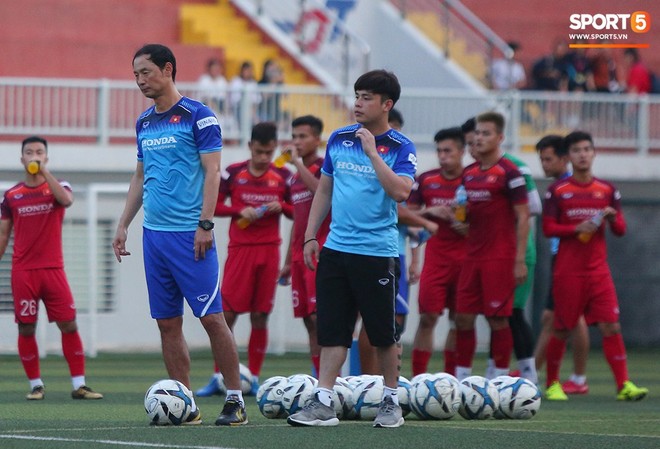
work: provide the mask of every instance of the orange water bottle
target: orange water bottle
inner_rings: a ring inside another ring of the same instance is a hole
[[[459,222],[465,222],[467,217],[467,206],[468,198],[466,190],[463,185],[459,185],[455,193],[455,206],[454,213],[455,219]]]
[[[35,160],[28,162],[27,169],[28,173],[32,175],[36,175],[40,170],[40,161],[36,160]]]
[[[251,221],[244,217],[242,217],[237,220],[236,224],[240,229],[244,229],[248,227],[251,223]],[[267,205],[262,205],[256,208],[257,219],[259,219],[263,217],[267,209]]]
[[[604,216],[604,212],[601,210],[596,213],[589,221],[596,226],[596,230],[599,228],[603,221]],[[578,239],[583,243],[588,243],[591,239],[593,235],[596,231],[592,232],[582,232],[578,234]]]
[[[291,150],[284,150],[274,159],[273,163],[277,168],[281,168],[285,166],[287,162],[291,161],[292,157],[292,155]]]

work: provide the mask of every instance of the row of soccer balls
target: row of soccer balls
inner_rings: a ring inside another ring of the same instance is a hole
[[[445,373],[425,373],[408,380],[401,376],[398,383],[398,397],[404,416],[412,412],[420,419],[426,420],[430,419],[443,420],[451,418],[458,413],[467,420],[495,418],[528,419],[536,415],[541,405],[541,395],[537,386],[529,380],[517,377],[503,376],[490,380],[480,376],[471,376],[460,382],[452,375]],[[298,374],[287,377],[275,376],[267,379],[260,385],[256,398],[259,409],[264,416],[271,419],[283,418],[300,410],[312,398],[317,382],[315,378],[306,374]],[[362,375],[338,378],[333,388],[333,403],[338,419],[360,419],[371,420],[376,417],[383,393],[383,376]]]

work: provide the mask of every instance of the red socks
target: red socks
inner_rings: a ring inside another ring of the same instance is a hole
[[[413,349],[411,354],[412,372],[413,377],[419,374],[428,372],[428,364],[432,354],[430,351],[426,351],[418,349]]]
[[[511,330],[508,326],[505,328],[491,331],[491,351],[495,369],[509,369],[510,360],[513,347],[513,339]]]
[[[40,368],[38,346],[34,335],[28,337],[20,335],[18,337],[18,352],[26,374],[29,380],[37,379],[40,378]]]
[[[462,367],[471,367],[476,347],[476,334],[474,328],[469,330],[456,330],[456,365]]]
[[[62,333],[61,336],[63,354],[69,366],[71,377],[79,376],[84,376],[85,372],[85,357],[82,342],[78,331],[70,333]]]
[[[559,339],[553,335],[549,339],[546,351],[546,374],[547,372],[546,386],[549,386],[556,381],[560,381],[559,373],[561,364],[566,347],[566,341]]]
[[[252,329],[248,345],[248,367],[251,373],[256,376],[259,376],[265,358],[268,341],[268,329]]]
[[[621,334],[618,333],[607,337],[603,337],[602,343],[605,357],[614,375],[617,386],[617,391],[623,387],[623,383],[628,380],[627,361],[626,349]]]

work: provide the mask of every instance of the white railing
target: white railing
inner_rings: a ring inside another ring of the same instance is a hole
[[[508,117],[506,149],[515,152],[532,145],[542,136],[549,133],[564,133],[579,128],[592,133],[599,146],[611,149],[632,151],[643,156],[660,147],[660,95],[636,95],[520,91],[475,93],[462,90],[432,89],[409,89],[404,87],[397,108],[401,110],[406,122],[405,131],[421,148],[432,143],[432,136],[439,128],[458,125],[468,118],[489,109],[498,109]],[[135,135],[134,123],[139,114],[151,104],[130,81],[0,78],[0,136],[22,136],[36,134],[69,138],[73,141],[89,141],[104,145],[115,142],[130,143]],[[322,86],[258,86],[259,92],[281,95],[281,111],[277,111],[281,139],[290,133],[290,120],[298,115],[315,114],[326,122],[326,136],[335,128],[352,121],[350,106],[353,93],[350,89],[338,94]],[[226,141],[247,142],[253,123],[274,115],[274,111],[269,111],[258,105],[243,117],[236,117],[233,110],[217,111]],[[178,87],[183,94],[199,99],[204,95],[194,83],[179,83]],[[244,113],[250,110],[249,95],[243,95]]]

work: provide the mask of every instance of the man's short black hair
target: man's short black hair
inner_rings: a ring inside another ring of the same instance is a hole
[[[252,129],[251,137],[251,141],[255,141],[265,145],[272,141],[277,141],[277,125],[272,122],[262,122],[255,125]]]
[[[394,108],[393,108],[389,111],[388,116],[388,122],[397,122],[399,123],[402,128],[404,124],[404,120],[402,115],[400,111]]]
[[[570,146],[578,142],[586,140],[590,142],[593,147],[593,140],[591,134],[583,131],[573,131],[564,138],[564,143],[565,151],[568,153]]]
[[[38,142],[43,144],[47,152],[48,147],[48,143],[47,143],[46,139],[43,138],[35,135],[36,136],[31,136],[26,138],[22,141],[21,150],[22,153],[24,149],[27,144],[32,143]]]
[[[308,125],[314,131],[315,135],[320,136],[323,131],[323,123],[321,119],[315,116],[311,115],[305,115],[295,118],[292,122],[292,128],[300,126]]]
[[[161,44],[146,44],[136,52],[133,58],[133,63],[138,56],[149,55],[148,59],[152,61],[157,66],[162,70],[168,62],[172,64],[172,81],[175,82],[176,72],[176,60],[172,51],[167,47]]]
[[[398,79],[394,73],[381,69],[368,72],[360,76],[356,81],[354,85],[354,91],[356,92],[362,90],[383,96],[383,100],[391,99],[395,105],[400,96],[401,88]]]
[[[436,144],[442,140],[451,139],[455,141],[459,144],[459,148],[462,150],[465,145],[465,138],[464,133],[461,127],[452,127],[439,130],[434,137],[434,141]]]
[[[475,117],[468,118],[461,126],[462,131],[465,135],[466,134],[470,132],[474,132],[476,129],[476,121]]]
[[[546,148],[552,148],[556,156],[561,157],[567,155],[567,148],[564,144],[564,139],[562,136],[554,134],[543,136],[537,143],[536,146],[536,150],[539,152]]]

